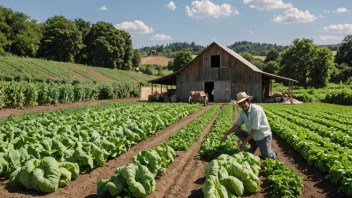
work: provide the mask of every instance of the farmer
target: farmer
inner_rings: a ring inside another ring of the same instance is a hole
[[[272,139],[272,135],[270,127],[266,116],[262,108],[258,105],[249,103],[254,96],[248,96],[245,92],[241,92],[237,94],[237,101],[234,103],[237,103],[243,111],[241,111],[238,117],[237,121],[232,128],[227,131],[222,138],[221,141],[222,142],[226,141],[228,135],[234,132],[235,134],[242,142],[239,147],[241,152],[246,146],[249,142],[250,146],[249,152],[254,154],[258,147],[259,147],[263,159],[267,158],[276,159],[276,152],[273,151],[271,147]],[[248,131],[248,132],[241,129],[241,127],[244,123]]]

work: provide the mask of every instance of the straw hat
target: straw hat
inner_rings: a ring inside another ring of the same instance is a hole
[[[237,95],[237,101],[235,101],[236,104],[240,103],[246,100],[247,99],[249,99],[250,102],[253,98],[253,96],[250,96],[245,93],[246,92],[239,92]]]

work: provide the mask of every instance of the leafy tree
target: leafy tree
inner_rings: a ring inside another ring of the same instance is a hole
[[[192,54],[191,51],[187,50],[181,50],[179,51],[178,51],[174,60],[174,71],[178,71],[179,70],[191,61],[193,60]]]
[[[277,74],[277,73],[279,70],[279,63],[278,63],[275,61],[270,61],[266,63],[263,69],[263,71],[269,73],[273,74]]]
[[[342,42],[341,46],[339,48],[335,57],[335,62],[338,64],[346,63],[347,65],[352,66],[352,35],[347,35]]]
[[[313,43],[313,40],[309,39],[295,39],[290,47],[282,52],[282,59],[280,64],[282,68],[279,73],[284,76],[290,77],[299,81],[299,85],[301,85],[305,88],[309,86],[320,87],[326,86],[326,83],[329,78],[329,70],[333,65],[333,57],[331,52],[326,48],[321,48]]]
[[[124,31],[120,31],[124,39],[125,43],[124,48],[123,65],[121,69],[126,70],[131,70],[132,68],[133,50],[132,44],[132,40],[130,34]]]
[[[82,37],[80,32],[77,28],[73,22],[67,19],[63,16],[54,16],[54,17],[47,19],[44,25],[43,36],[40,47],[39,52],[39,56],[52,60],[67,62],[74,62],[74,58],[79,52],[83,46],[82,43]]]
[[[266,55],[266,57],[264,61],[264,63],[268,63],[270,61],[277,61],[279,59],[280,55],[277,49],[271,48],[273,49],[270,49]]]
[[[87,58],[84,63],[91,65],[93,65],[110,68],[115,68],[122,69],[124,65],[124,56],[125,42],[124,37],[121,32],[114,27],[111,23],[102,22],[98,22],[92,25],[91,30],[85,38],[84,43],[86,46],[83,53],[87,54]]]
[[[260,59],[256,59],[251,63],[260,69],[261,70],[265,67],[265,63],[261,60]]]
[[[175,61],[172,60],[168,61],[168,67],[167,65],[168,70],[174,70],[174,62]]]
[[[248,61],[252,63],[253,63],[255,59],[254,58],[252,54],[248,52],[242,52],[238,54],[240,55]]]
[[[30,17],[20,12],[14,12],[10,9],[0,6],[0,54],[4,54],[6,52],[14,54],[21,56],[35,56],[39,47],[40,41],[42,36],[40,26],[35,20],[31,20]]]
[[[330,81],[334,83],[345,82],[347,82],[348,78],[352,76],[352,67],[348,66],[347,64],[343,63],[341,65],[337,65],[335,62],[335,66],[332,69],[330,76],[331,76]]]
[[[83,41],[87,38],[86,37],[90,31],[91,27],[91,23],[82,19],[83,18],[77,18],[79,19],[75,19],[74,22],[75,25],[80,32],[82,37],[82,41],[85,42]],[[80,50],[80,52],[76,55],[75,60],[75,62],[79,63],[83,63],[87,62],[88,56],[86,53],[86,51],[84,50]],[[83,49],[87,46],[83,44],[83,45],[82,49]]]
[[[134,67],[139,67],[141,63],[141,53],[140,55],[139,50],[135,49],[133,52],[132,65]]]
[[[153,75],[153,73],[150,67],[146,67],[145,72],[144,73],[148,75]]]
[[[78,30],[81,32],[82,38],[84,40],[86,36],[87,36],[90,31],[91,27],[91,23],[82,19],[83,18],[79,18],[74,20],[74,23]]]

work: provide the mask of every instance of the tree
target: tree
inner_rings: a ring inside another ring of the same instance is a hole
[[[265,67],[265,65],[263,61],[259,59],[256,59],[251,63],[261,70]]]
[[[91,23],[86,21],[81,18],[79,18],[74,20],[74,23],[78,30],[80,31],[83,43],[86,38],[86,37],[90,31],[91,27]],[[80,63],[85,63],[88,58],[88,55],[87,55],[85,50],[81,50],[80,51],[75,57],[75,62]],[[83,45],[82,49],[83,49],[87,46],[83,44]]]
[[[266,63],[263,69],[263,71],[269,73],[273,74],[277,74],[277,73],[279,70],[279,63],[278,63],[275,61],[270,61]]]
[[[191,52],[188,50],[181,50],[179,51],[178,51],[174,60],[174,71],[178,71],[179,70],[191,61],[193,60],[193,56]]]
[[[41,27],[36,20],[31,20],[29,16],[21,12],[14,12],[10,9],[5,8],[0,5],[0,54],[4,54],[6,52],[14,54],[21,56],[35,56],[39,47],[40,41],[42,36],[41,31]]]
[[[133,52],[132,65],[134,67],[139,67],[141,63],[141,53],[140,55],[139,50],[135,49]]]
[[[124,48],[123,65],[121,69],[126,70],[131,70],[132,68],[133,49],[132,44],[132,40],[130,34],[124,31],[120,31],[124,39],[125,43]]]
[[[168,61],[168,67],[167,65],[168,70],[174,70],[174,62],[175,61],[172,60]]]
[[[252,54],[248,52],[242,52],[238,54],[240,55],[248,61],[252,63],[253,63],[255,59],[254,58]]]
[[[84,40],[86,36],[87,36],[90,31],[91,27],[91,23],[82,19],[83,18],[79,18],[74,20],[74,23],[78,30],[81,32],[82,38]]]
[[[338,64],[346,63],[347,65],[352,66],[352,35],[347,35],[342,42],[341,46],[339,48],[335,57],[335,62]]]
[[[280,63],[282,69],[279,72],[281,75],[289,77],[299,81],[299,85],[301,85],[306,88],[307,86],[321,87],[325,86],[327,81],[329,78],[329,70],[333,65],[333,57],[331,52],[326,48],[322,48],[314,44],[312,39],[295,39],[290,47],[282,52],[282,59]]]
[[[88,59],[84,60],[86,64],[104,67],[111,68],[115,68],[122,69],[124,66],[125,45],[125,41],[124,36],[121,31],[117,30],[111,23],[102,22],[102,21],[92,25],[91,30],[85,38],[84,43],[86,46],[83,53],[87,54],[87,58]]]
[[[270,61],[277,61],[280,56],[280,55],[277,49],[272,48],[272,50],[271,48],[267,54],[266,55],[266,59],[265,57],[264,63],[268,63]]]
[[[39,56],[52,60],[67,62],[74,62],[74,57],[79,53],[83,46],[82,43],[82,37],[80,32],[77,28],[73,22],[67,19],[63,16],[54,16],[54,17],[47,19],[44,25],[43,36],[39,50]]]

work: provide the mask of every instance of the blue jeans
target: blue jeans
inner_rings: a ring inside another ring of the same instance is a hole
[[[258,147],[259,147],[262,157],[262,158],[266,159],[267,158],[276,159],[276,157],[277,157],[275,153],[272,149],[271,146],[272,140],[272,136],[270,135],[258,141],[256,141],[252,139],[249,142],[250,146],[251,146],[249,150],[250,153],[254,154]],[[250,134],[240,128],[235,131],[235,135],[242,141],[244,141],[247,137]]]

